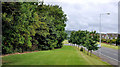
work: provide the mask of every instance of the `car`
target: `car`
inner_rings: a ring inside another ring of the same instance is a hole
[[[96,44],[97,46],[97,47],[101,48],[101,45],[100,44]]]

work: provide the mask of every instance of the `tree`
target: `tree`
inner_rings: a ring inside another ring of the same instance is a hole
[[[80,31],[76,31],[76,36],[75,37],[77,46],[78,45],[80,45],[86,47],[85,46],[86,36],[88,32],[86,31],[82,31],[78,30]],[[81,50],[83,48],[82,46]],[[84,52],[85,50],[85,49],[84,47]]]
[[[92,50],[97,50],[98,48],[96,44],[99,39],[97,34],[96,31],[94,31],[90,32],[86,30],[87,31],[83,31],[79,30],[80,31],[72,32],[71,31],[71,35],[69,41],[71,43],[80,45],[86,47],[88,50],[88,54],[90,50],[91,52],[92,54]],[[83,49],[82,47],[81,49]],[[85,52],[85,49],[84,50]]]
[[[86,49],[87,47],[89,53],[89,50],[92,54],[92,50],[97,50],[98,48],[96,42],[97,44],[98,38],[96,32],[97,31],[91,31],[93,32],[89,32],[86,38],[87,38],[86,41]],[[90,53],[90,55],[91,55],[91,54]]]
[[[62,47],[62,43],[66,37],[68,35],[64,32],[65,30],[64,26],[65,27],[66,26],[65,22],[67,21],[66,14],[64,14],[64,11],[63,13],[62,8],[57,5],[53,6],[51,5],[47,5],[47,6],[42,4],[40,5],[39,5],[37,9],[39,13],[38,12],[39,17],[41,17],[40,19],[41,21],[46,23],[49,28],[49,31],[50,35],[45,38],[43,37],[41,41],[43,40],[44,41],[48,41],[46,42],[42,43],[46,45],[44,46],[48,46],[51,47],[47,49],[53,49],[55,46],[55,48],[59,48]],[[42,17],[43,15],[45,17]]]
[[[76,32],[72,31],[70,37],[69,41],[68,39],[69,43],[71,43],[75,44],[76,43],[75,40],[75,33]]]
[[[118,37],[116,41],[116,46],[120,46],[120,35],[118,33]]]
[[[39,3],[33,2],[13,2],[15,3],[9,2],[3,2],[2,5],[2,10],[3,8],[2,15],[2,21],[3,37],[3,41],[2,43],[3,47],[2,49],[4,54],[8,53],[19,52],[25,52],[23,51],[38,49],[38,50],[49,49],[54,49],[56,47],[62,47],[62,42],[66,37],[65,28],[66,24],[65,23],[67,20],[66,15],[62,10],[62,8],[57,5],[53,6],[54,5],[44,5],[42,1],[41,5],[36,5]]]

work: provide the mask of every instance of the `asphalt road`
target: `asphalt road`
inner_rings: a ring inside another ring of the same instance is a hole
[[[96,51],[93,52],[93,53],[101,58],[105,61],[113,65],[119,65],[120,63],[120,52],[119,54],[120,51],[119,51],[115,49],[104,47],[102,47]]]
[[[110,48],[104,47],[102,47],[96,51],[94,51],[105,56],[116,61],[118,61],[118,57],[120,58],[120,56],[118,56],[118,51],[119,50],[117,50]]]

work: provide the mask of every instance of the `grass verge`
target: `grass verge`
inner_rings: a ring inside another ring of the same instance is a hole
[[[104,43],[101,43],[101,46],[114,49],[119,49],[120,47],[113,45],[108,44]],[[98,42],[98,44],[99,44],[99,43]]]
[[[92,55],[93,56],[89,56],[84,53],[79,51],[76,47],[70,46],[66,46],[64,45],[61,49],[57,49],[45,51],[42,51],[30,53],[23,54],[11,55],[2,57],[3,61],[3,65],[111,65],[101,60],[99,59],[101,58],[96,57]]]

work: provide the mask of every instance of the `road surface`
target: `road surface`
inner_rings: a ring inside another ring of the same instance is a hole
[[[108,62],[113,65],[118,65],[120,62],[120,60],[117,59],[120,59],[119,52],[118,50],[110,48],[104,47],[102,47],[96,51],[92,52],[95,54],[100,57],[104,60]]]
[[[117,50],[110,48],[105,47],[101,47],[101,48],[96,51],[96,52],[101,53],[101,54],[106,56],[114,60],[118,61],[118,50]]]

